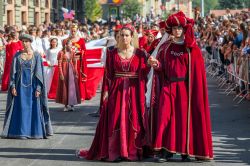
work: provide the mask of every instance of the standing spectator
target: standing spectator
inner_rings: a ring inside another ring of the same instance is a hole
[[[4,31],[2,30],[0,30],[0,80],[1,80],[4,69],[5,54],[5,45],[7,44],[4,37]]]

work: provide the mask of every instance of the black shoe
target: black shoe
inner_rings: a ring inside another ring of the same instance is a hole
[[[169,161],[173,156],[173,153],[167,152],[167,151],[163,149],[162,148],[161,153],[157,158],[156,156],[155,161],[161,163]]]
[[[171,160],[169,159],[173,158],[173,153],[172,153],[165,151],[165,154],[164,155],[167,160]]]
[[[181,155],[182,161],[183,162],[190,162],[191,160],[189,155]]]
[[[167,159],[161,156],[158,156],[154,158],[154,161],[158,163],[162,163],[167,161]]]
[[[119,157],[117,158],[112,162],[121,162],[123,160],[121,159],[123,158]]]

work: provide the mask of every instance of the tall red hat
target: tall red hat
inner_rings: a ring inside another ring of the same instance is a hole
[[[182,26],[184,30],[184,42],[187,47],[194,47],[196,44],[196,42],[194,34],[193,26],[194,24],[194,20],[186,17],[184,13],[181,11],[179,12],[169,16],[167,20],[166,21],[166,32],[170,34],[172,33],[172,27],[177,26]]]
[[[155,38],[157,36],[158,32],[157,30],[146,30],[145,33],[147,35],[153,35]]]
[[[159,28],[161,29],[165,29],[166,27],[166,22],[165,21],[161,21],[160,23],[159,21]]]

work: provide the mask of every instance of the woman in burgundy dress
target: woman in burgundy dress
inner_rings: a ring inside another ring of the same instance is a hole
[[[72,51],[72,44],[70,40],[66,40],[68,41],[65,41],[63,50],[58,53],[58,61],[59,75],[59,79],[57,91],[56,100],[57,103],[60,103],[65,105],[64,111],[73,111],[74,109],[74,105],[82,103],[81,102],[80,95],[79,91],[78,80],[79,73],[77,72],[76,65],[75,52]]]
[[[132,41],[134,30],[133,26],[129,25],[124,25],[120,32],[119,45],[118,47],[108,52],[106,66],[104,85],[105,83],[103,100],[106,100],[101,107],[101,111],[100,119],[97,126],[95,136],[89,151],[81,150],[77,151],[77,156],[85,158],[89,160],[107,160],[109,161],[126,160],[132,161],[141,159],[142,155],[142,147],[147,144],[147,123],[145,118],[145,85],[149,68],[146,62],[146,54],[133,46]]]

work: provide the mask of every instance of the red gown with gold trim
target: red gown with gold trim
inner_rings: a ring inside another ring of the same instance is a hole
[[[23,49],[22,42],[20,41],[16,41],[18,42],[11,42],[6,45],[6,58],[5,63],[4,70],[2,78],[2,85],[1,89],[2,91],[6,91],[8,90],[9,78],[11,68],[12,60],[14,56],[16,53],[17,52]]]
[[[72,50],[76,52],[76,54],[75,56],[77,60],[78,58],[77,63],[78,79],[79,83],[78,81],[80,91],[80,95],[82,100],[88,99],[86,95],[86,90],[87,72],[87,68],[86,57],[84,56],[86,49],[85,42],[83,38],[81,38],[76,42],[72,42],[73,47],[75,47],[75,50]]]
[[[84,157],[89,160],[99,160],[103,159],[113,161],[120,157],[130,160],[137,160],[142,157],[142,148],[147,142],[147,119],[145,119],[145,87],[147,76],[149,69],[146,63],[146,54],[137,48],[133,56],[128,60],[122,59],[118,54],[117,49],[113,49],[108,53],[107,58],[105,76],[104,82],[105,86],[103,90],[108,92],[108,98],[106,102],[103,102],[104,105],[100,107],[101,111],[100,119],[97,126],[95,136],[89,151],[80,150],[80,156]]]

